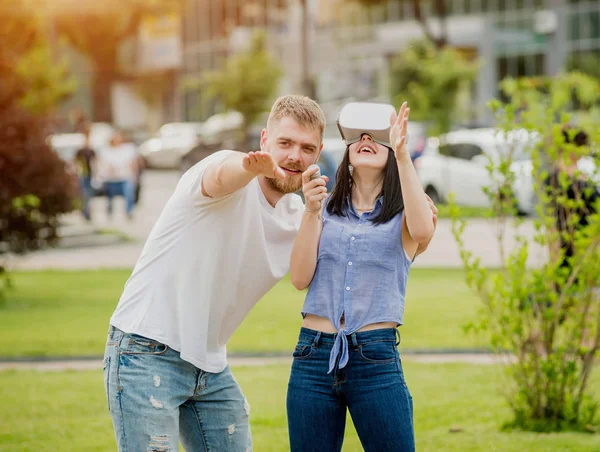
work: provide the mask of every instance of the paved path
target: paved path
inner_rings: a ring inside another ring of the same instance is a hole
[[[63,269],[130,268],[134,266],[141,252],[144,242],[161,212],[164,205],[171,195],[177,183],[179,176],[177,171],[147,171],[144,176],[141,200],[132,221],[125,219],[120,198],[117,202],[115,218],[110,222],[105,213],[106,201],[103,197],[92,201],[93,227],[103,229],[116,229],[133,238],[135,242],[92,247],[64,249],[53,249],[32,253],[26,256],[12,259],[10,263],[12,268],[24,270],[54,268]],[[416,260],[414,267],[460,267],[461,263],[458,248],[452,235],[450,220],[441,218],[438,223],[437,231],[428,251]],[[496,229],[490,221],[482,219],[469,220],[464,237],[468,247],[484,266],[499,267],[501,260],[496,238]],[[72,229],[90,227],[85,224],[78,213],[67,215],[64,220]],[[544,259],[544,254],[537,248],[530,257],[530,265],[535,265]],[[527,220],[521,227],[521,232],[529,238],[534,234],[532,222]],[[512,249],[516,243],[514,231],[511,230],[507,236],[506,249]]]
[[[71,370],[97,370],[102,368],[102,359],[80,359],[69,361],[28,361],[0,362],[0,372],[14,370],[32,370],[50,372],[57,372]],[[427,363],[457,363],[480,364],[497,364],[502,362],[502,359],[490,354],[464,354],[425,354],[403,355],[402,360],[405,361]],[[288,356],[276,356],[274,357],[229,357],[229,364],[232,366],[260,366],[282,364],[291,365],[292,359]]]

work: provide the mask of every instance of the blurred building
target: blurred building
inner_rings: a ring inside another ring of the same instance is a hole
[[[252,32],[257,29],[268,32],[269,51],[285,65],[286,58],[294,57],[285,52],[292,45],[298,23],[293,8],[288,0],[184,0],[183,23],[182,27],[183,59],[181,70],[179,74],[179,91],[181,98],[181,114],[185,120],[203,120],[215,112],[214,101],[204,96],[201,90],[189,90],[187,81],[201,78],[203,73],[219,68],[229,56],[245,49],[250,40]],[[283,88],[284,92],[291,90],[290,81],[294,76],[287,70]]]
[[[414,0],[386,0],[367,10],[352,0],[183,0],[182,10],[178,13],[144,17],[136,35],[123,44],[120,50],[121,72],[126,75],[113,86],[113,117],[118,125],[137,127],[143,122],[157,125],[164,122],[203,120],[217,111],[217,105],[200,90],[189,90],[186,82],[221,66],[228,57],[246,48],[254,29],[267,31],[269,49],[283,67],[284,75],[280,89],[282,93],[304,92],[302,48],[305,35],[309,51],[307,70],[317,99],[323,107],[331,124],[341,104],[351,99],[388,100],[387,77],[390,60],[413,41],[424,36],[422,24],[414,17]],[[470,98],[476,106],[475,119],[482,124],[490,121],[485,102],[498,95],[498,81],[507,76],[553,75],[567,68],[597,63],[600,59],[600,0],[446,0],[447,17],[443,22],[436,18],[430,1],[419,1],[433,35],[445,29],[449,44],[471,58],[480,58],[483,63]],[[91,110],[91,75],[88,60],[74,58],[73,65],[80,77],[80,89],[70,103]],[[146,79],[145,98],[132,86]],[[304,7],[307,15],[306,33],[303,32]]]
[[[283,66],[285,74],[281,92],[298,92],[302,90],[301,76],[302,4],[308,8],[309,72],[315,86],[315,94],[331,120],[342,103],[350,99],[387,100],[386,78],[390,59],[413,41],[424,36],[422,24],[415,18],[413,0],[388,0],[368,9],[348,0],[186,0],[183,18],[183,62],[181,73],[182,77],[199,76],[204,71],[218,67],[227,56],[244,48],[254,27],[268,31],[270,49]],[[586,61],[589,54],[600,58],[600,0],[446,0],[447,18],[441,22],[436,18],[430,1],[419,2],[433,34],[438,34],[445,28],[449,44],[471,58],[480,58],[483,62],[471,97],[477,108],[475,116],[480,123],[490,122],[485,103],[498,94],[498,82],[506,76],[552,75]],[[181,90],[181,114],[183,119],[201,119],[214,112],[214,105],[200,94]]]
[[[585,66],[592,71],[600,59],[600,0],[446,0],[447,18],[442,23],[436,18],[430,1],[420,1],[422,11],[434,35],[439,35],[444,27],[450,45],[461,50],[468,56],[480,58],[483,62],[472,97],[477,107],[477,121],[483,123],[491,121],[485,105],[489,99],[498,95],[498,82],[506,76],[554,75],[565,69]],[[313,67],[318,68],[318,92],[320,101],[331,101],[335,98],[352,95],[363,98],[386,97],[385,76],[390,58],[402,50],[414,40],[424,37],[422,25],[415,18],[412,0],[388,0],[368,11],[338,0],[322,0],[317,3],[315,13],[316,41],[313,45]],[[595,68],[600,77],[600,67]]]

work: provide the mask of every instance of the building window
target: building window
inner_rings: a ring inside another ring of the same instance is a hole
[[[545,71],[545,54],[531,54],[529,55],[505,56],[498,58],[497,62],[498,80],[502,80],[508,77],[516,78],[519,77],[527,77],[543,75]]]

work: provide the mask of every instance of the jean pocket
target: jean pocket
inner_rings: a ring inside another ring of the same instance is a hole
[[[301,360],[308,359],[312,354],[314,350],[313,346],[308,344],[298,343],[293,353],[293,358],[297,360]]]
[[[397,351],[394,342],[386,341],[382,341],[378,342],[369,342],[359,345],[359,354],[361,359],[367,362],[377,364],[386,364],[395,363]]]
[[[152,339],[135,334],[126,334],[121,342],[120,351],[121,354],[135,354],[158,355],[162,355],[168,350],[168,346]]]

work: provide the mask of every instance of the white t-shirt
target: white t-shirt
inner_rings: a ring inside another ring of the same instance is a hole
[[[128,180],[134,180],[136,175],[132,170],[132,164],[137,158],[135,145],[130,143],[125,143],[114,147],[110,146],[101,149],[98,155],[98,178],[103,182],[118,182]]]
[[[154,227],[130,278],[127,282],[116,310],[111,319],[112,325],[128,333],[138,334],[159,341],[180,352],[182,358],[204,371],[218,373],[226,367],[226,343],[251,309],[289,270],[292,246],[300,226],[304,206],[300,197],[294,194],[287,194],[273,207],[268,203],[256,178],[242,189],[222,198],[214,199],[203,196],[201,189],[201,178],[206,167],[212,162],[221,161],[234,151],[220,151],[204,159],[184,174]]]

